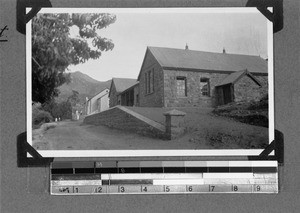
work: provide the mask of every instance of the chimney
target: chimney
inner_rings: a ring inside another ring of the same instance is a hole
[[[226,53],[226,51],[224,47],[223,48],[223,53]]]
[[[189,49],[187,44],[186,42],[185,50],[188,50]]]

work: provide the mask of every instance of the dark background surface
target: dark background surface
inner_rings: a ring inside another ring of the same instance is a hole
[[[300,35],[299,30],[299,0],[285,0],[283,4],[284,20],[284,28],[274,35],[275,85],[275,128],[283,132],[285,139],[285,162],[280,175],[281,189],[279,194],[208,194],[154,195],[117,195],[95,196],[49,196],[49,167],[31,168],[18,168],[16,145],[18,135],[26,130],[25,53],[25,36],[16,31],[16,1],[1,0],[1,8],[0,29],[6,25],[10,28],[6,33],[8,42],[0,42],[1,58],[1,82],[0,87],[1,105],[1,127],[0,131],[1,159],[1,213],[14,212],[138,212],[299,212],[300,180],[299,135],[300,131],[299,124],[300,105],[299,48]],[[123,1],[79,0],[73,1],[51,0],[53,7],[127,7],[192,6],[242,7],[246,5],[247,0],[221,0],[183,1],[179,0],[157,1]]]

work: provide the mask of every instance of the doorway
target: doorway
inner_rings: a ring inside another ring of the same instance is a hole
[[[223,97],[224,103],[225,104],[232,102],[233,102],[233,88],[232,84],[229,84],[222,86],[223,93]]]

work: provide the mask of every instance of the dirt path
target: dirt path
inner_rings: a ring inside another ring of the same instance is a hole
[[[84,125],[81,121],[62,121],[54,128],[47,130],[39,139],[34,141],[33,146],[39,150],[118,150],[157,149],[237,149],[262,148],[266,146],[268,142],[268,129],[266,128],[245,124],[231,120],[227,118],[214,116],[209,113],[209,109],[205,110],[201,110],[193,108],[187,108],[182,110],[186,112],[186,121],[187,133],[179,138],[171,141],[154,138],[145,137],[137,134],[109,128],[104,126]],[[143,114],[152,117],[152,119],[162,123],[164,116],[160,117],[157,110],[152,115],[151,111],[143,109]]]
[[[49,149],[52,150],[99,150],[140,149],[198,149],[199,147],[193,142],[183,142],[179,140],[170,141],[153,138],[150,138],[131,133],[126,132],[102,126],[85,125],[78,121],[64,121],[59,123],[55,128],[47,130],[39,141],[33,141],[33,145],[36,149],[41,150]],[[203,148],[211,148],[208,146],[203,146]]]

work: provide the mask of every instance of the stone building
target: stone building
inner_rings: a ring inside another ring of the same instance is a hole
[[[136,79],[122,78],[113,78],[111,84],[109,94],[110,101],[109,103],[109,107],[112,107],[118,105],[128,106],[132,106],[136,104],[137,103],[136,96],[138,99],[138,91],[137,86],[138,88],[138,83]]]
[[[268,92],[268,72],[267,61],[257,56],[243,55],[223,53],[217,53],[189,50],[187,46],[186,49],[179,49],[155,47],[147,47],[145,55],[140,72],[138,76],[139,86],[139,106],[144,107],[191,107],[195,106],[210,107],[236,101],[259,99]]]
[[[136,83],[122,92],[120,94],[121,100],[121,104],[119,105],[126,106],[139,106],[139,83],[137,80]]]

